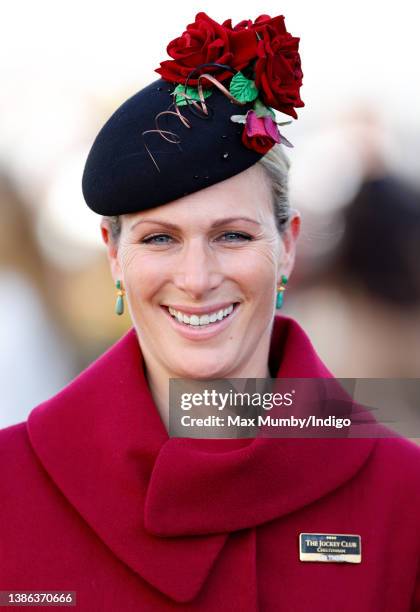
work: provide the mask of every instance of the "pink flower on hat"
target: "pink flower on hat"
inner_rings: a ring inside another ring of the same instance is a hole
[[[263,154],[273,147],[275,143],[281,143],[281,136],[276,123],[270,116],[258,116],[255,111],[251,110],[247,113],[246,122],[242,135],[242,142],[247,147]]]

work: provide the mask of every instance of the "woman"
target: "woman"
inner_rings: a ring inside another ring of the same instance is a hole
[[[285,29],[283,17],[219,24],[200,12],[181,37],[168,44],[170,57],[157,71],[163,76],[130,98],[111,116],[94,141],[83,176],[83,192],[88,205],[102,217],[101,227],[117,292],[116,310],[119,315],[127,304],[134,328],[62,391],[33,410],[27,422],[1,431],[1,590],[74,591],[79,610],[250,610],[399,612],[420,609],[419,562],[420,452],[404,439],[237,438],[212,440],[169,436],[168,383],[169,379],[273,378],[331,378],[301,327],[292,319],[276,315],[293,263],[301,218],[287,203],[287,162],[280,145],[288,142],[278,128],[272,107],[295,117],[302,77],[297,41]]]

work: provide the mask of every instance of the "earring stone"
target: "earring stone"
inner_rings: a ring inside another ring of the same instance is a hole
[[[117,293],[117,297],[115,307],[115,313],[118,315],[122,315],[124,312],[124,303],[123,299],[124,293],[125,293],[120,280],[117,280],[116,283]]]
[[[278,287],[277,292],[276,305],[276,309],[280,309],[283,305],[283,296],[288,280],[287,276],[283,275],[282,274],[281,281],[281,285]]]

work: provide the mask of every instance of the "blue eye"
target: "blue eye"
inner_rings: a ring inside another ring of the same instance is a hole
[[[160,240],[163,238],[163,239],[167,238],[171,239],[171,237],[167,235],[163,234],[157,234],[144,239],[140,242],[147,244],[151,244],[162,245],[168,244],[168,242],[164,240]]]
[[[221,236],[224,237],[228,236],[237,238],[233,240],[228,239],[227,242],[234,242],[238,240],[241,241],[245,240],[248,241],[252,240],[251,236],[248,235],[240,232],[226,232]]]
[[[172,241],[172,237],[168,235],[164,234],[156,234],[145,238],[140,242],[145,244],[164,245],[168,244]],[[252,237],[246,234],[239,232],[226,232],[219,237],[225,242],[235,242],[248,241],[252,240]]]

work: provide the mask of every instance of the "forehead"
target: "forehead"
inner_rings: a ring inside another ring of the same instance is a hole
[[[127,218],[130,227],[140,221],[155,220],[182,225],[186,224],[191,225],[210,226],[213,222],[225,217],[249,217],[261,223],[271,222],[273,215],[271,186],[263,168],[256,164],[250,168],[228,179],[164,205],[123,216]]]

